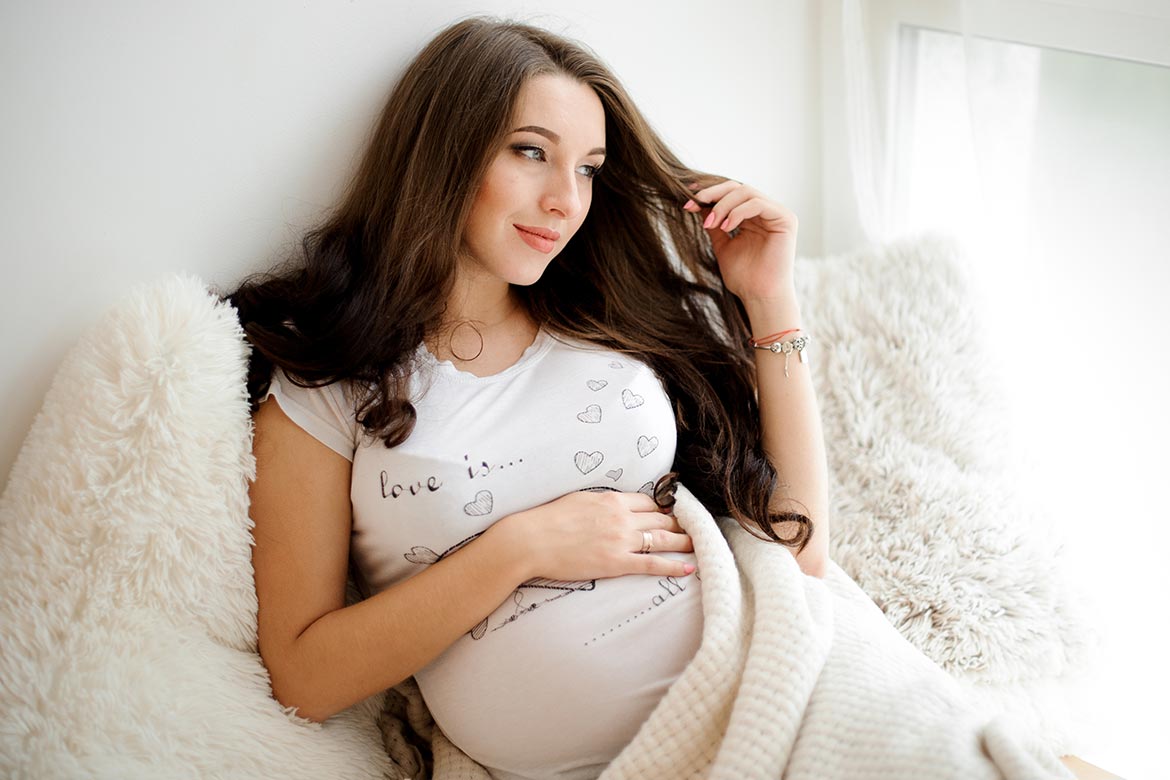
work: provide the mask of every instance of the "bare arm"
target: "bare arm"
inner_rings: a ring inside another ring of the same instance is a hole
[[[307,717],[319,721],[398,683],[420,670],[503,603],[525,578],[503,545],[498,523],[471,543],[406,580],[359,603],[326,614],[309,626],[296,640],[292,650],[296,685],[292,698],[307,702]]]
[[[815,531],[805,550],[795,557],[805,574],[823,577],[828,559],[828,544],[830,532],[826,451],[821,420],[813,386],[810,364],[801,362],[795,353],[788,355],[788,377],[784,372],[785,358],[783,354],[756,349],[755,354],[759,392],[759,407],[765,447],[771,462],[780,474],[782,483],[777,491],[777,500],[782,497],[795,499],[805,506]],[[758,338],[801,326],[801,316],[794,288],[788,286],[783,297],[745,304],[754,337]],[[795,524],[785,523],[776,529],[784,537],[792,536]],[[789,511],[801,511],[790,502],[784,507]]]
[[[793,278],[798,222],[796,214],[754,189],[732,179],[716,183],[692,183],[693,199],[681,205],[683,209],[699,215],[706,211],[703,226],[708,232],[725,286],[743,302],[753,336],[758,340],[802,325]],[[823,432],[809,365],[788,355],[788,376],[785,372],[785,354],[753,349],[757,378],[759,412],[764,451],[781,479],[770,507],[775,511],[803,511],[813,523],[813,533],[803,551],[795,556],[802,572],[823,578],[827,567],[829,534],[827,462]],[[774,530],[782,537],[792,537],[797,524],[785,521]]]
[[[257,476],[250,489],[251,514],[255,523],[253,559],[259,608],[259,650],[271,677],[274,697],[284,705],[297,707],[299,716],[320,722],[367,697],[395,685],[418,671],[500,605],[527,576],[523,551],[512,544],[502,523],[495,524],[476,540],[410,578],[360,603],[344,607],[351,524],[350,462],[310,436],[289,419],[274,401],[268,400],[255,414]]]

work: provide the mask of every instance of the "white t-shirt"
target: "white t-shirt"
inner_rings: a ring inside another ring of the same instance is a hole
[[[408,578],[473,540],[500,518],[584,489],[650,492],[655,481],[673,467],[677,434],[673,408],[661,381],[646,364],[587,343],[559,339],[542,329],[517,362],[498,374],[479,378],[435,357],[420,343],[408,392],[419,417],[410,438],[391,450],[356,423],[351,394],[339,383],[311,390],[295,386],[277,369],[269,392],[292,420],[352,463],[353,550],[355,562],[374,594]],[[595,778],[632,738],[698,649],[703,624],[698,571],[682,578],[633,575],[576,582],[531,579],[415,676],[435,721],[451,741],[501,780],[541,778]],[[664,557],[696,563],[694,553],[663,552]]]

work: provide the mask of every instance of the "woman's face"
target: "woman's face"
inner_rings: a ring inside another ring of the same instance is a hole
[[[564,75],[541,75],[528,80],[519,93],[509,134],[494,158],[475,197],[464,235],[465,261],[473,265],[470,270],[519,285],[534,284],[584,221],[592,200],[592,179],[605,157],[605,116],[600,100],[590,87]]]

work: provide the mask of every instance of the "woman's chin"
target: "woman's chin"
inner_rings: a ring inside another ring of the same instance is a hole
[[[539,281],[547,268],[547,263],[537,268],[520,269],[514,274],[510,276],[509,282],[514,285],[521,286],[530,286]]]

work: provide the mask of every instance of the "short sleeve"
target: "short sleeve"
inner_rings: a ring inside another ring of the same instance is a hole
[[[358,426],[351,399],[344,391],[342,383],[338,382],[321,387],[305,388],[293,383],[279,367],[273,369],[268,392],[261,401],[274,396],[281,408],[290,419],[313,437],[352,462],[358,441]]]

